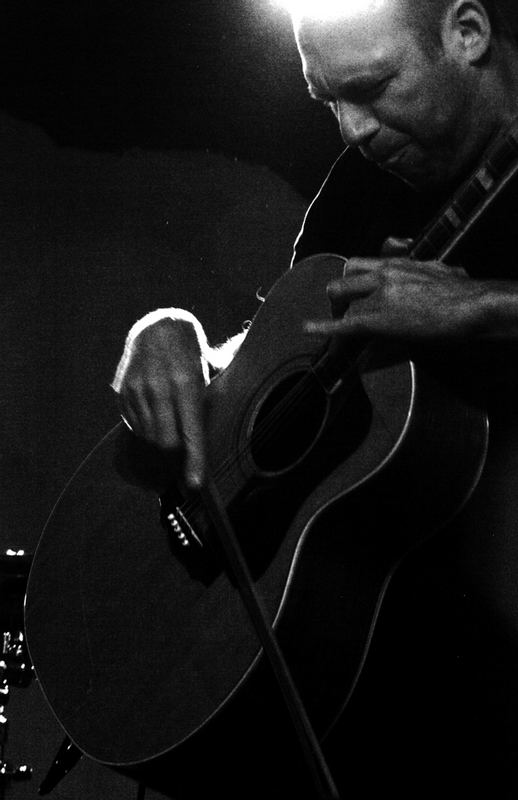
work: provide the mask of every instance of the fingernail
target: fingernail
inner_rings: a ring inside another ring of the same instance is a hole
[[[203,476],[201,472],[195,471],[191,471],[186,475],[188,486],[194,490],[200,489],[203,484]]]

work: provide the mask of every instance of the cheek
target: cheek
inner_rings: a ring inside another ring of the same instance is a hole
[[[404,86],[400,86],[388,102],[386,120],[389,126],[407,133],[420,142],[432,142],[449,137],[459,118],[459,110],[463,105],[462,94],[457,75],[453,75],[451,70],[442,65],[440,69],[417,67],[408,74]]]
[[[432,147],[435,145],[440,147],[455,137],[454,135],[458,120],[458,107],[451,97],[436,93],[427,93],[407,100],[406,104],[401,107],[405,109],[405,113],[400,115],[400,130],[406,133],[424,146]]]
[[[443,68],[437,74],[433,73],[429,75],[429,79],[427,83],[427,90],[424,86],[420,101],[420,108],[417,112],[424,123],[423,130],[425,136],[443,140],[451,140],[456,138],[456,133],[462,125],[466,100],[463,81],[459,79],[459,75],[451,69]]]

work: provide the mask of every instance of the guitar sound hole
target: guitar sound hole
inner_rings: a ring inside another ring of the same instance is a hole
[[[257,467],[264,473],[281,473],[295,465],[310,451],[322,428],[328,407],[328,399],[322,387],[310,372],[300,371],[289,376],[277,385],[262,404],[253,424],[250,446],[253,459]]]

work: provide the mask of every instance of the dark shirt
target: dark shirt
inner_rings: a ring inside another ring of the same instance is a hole
[[[387,785],[397,786],[400,798],[429,797],[511,798],[518,795],[518,770],[515,753],[518,747],[518,520],[518,414],[517,359],[515,344],[491,345],[480,362],[470,362],[471,375],[485,393],[490,421],[490,451],[483,475],[472,500],[451,526],[406,560],[391,584],[366,667],[341,728],[338,763],[344,764],[344,740],[347,745],[350,786],[362,786],[360,797],[381,797]],[[446,202],[452,192],[417,193],[395,177],[383,172],[353,151],[346,151],[336,162],[309,210],[294,250],[294,263],[319,252],[332,252],[347,256],[377,256],[387,236],[415,238]],[[471,276],[482,279],[518,279],[518,178],[514,178],[447,260],[452,264],[464,267]],[[478,349],[467,341],[468,358]],[[439,357],[445,360],[450,356],[439,349]]]
[[[382,171],[375,165],[364,159],[356,150],[348,149],[338,158],[308,210],[302,230],[295,245],[294,262],[320,252],[332,252],[347,256],[374,256],[378,254],[386,236],[414,237],[425,224],[439,203],[435,193],[429,197],[419,196],[408,186],[391,174]]]
[[[332,252],[347,256],[377,256],[385,239],[389,236],[405,238],[416,238],[423,228],[430,222],[452,195],[455,187],[429,192],[417,192],[396,177],[379,169],[376,165],[365,160],[356,150],[346,150],[337,160],[308,211],[294,250],[294,263],[308,256],[321,252]],[[517,279],[518,275],[516,259],[518,232],[518,181],[515,177],[466,237],[466,241],[452,252],[447,262],[464,267],[473,277]]]

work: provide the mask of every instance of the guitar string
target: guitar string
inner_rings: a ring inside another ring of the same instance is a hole
[[[518,125],[514,127],[493,147],[484,162],[441,212],[433,223],[425,230],[414,244],[409,254],[410,258],[417,258],[428,248],[428,257],[438,257],[440,253],[447,253],[451,246],[451,242],[459,239],[458,226],[452,228],[451,211],[461,222],[460,215],[465,216],[463,234],[469,229],[470,221],[466,216],[474,212],[483,204],[483,199],[494,198],[502,187],[497,183],[503,174],[510,169],[512,159],[516,159],[518,151]],[[311,370],[291,389],[267,416],[259,426],[252,439],[248,441],[230,457],[222,461],[212,473],[215,480],[227,477],[241,460],[252,453],[252,445],[259,447],[273,437],[284,421],[288,412],[310,395],[316,376]],[[347,380],[352,374],[360,372],[360,361],[366,355],[367,346],[341,376],[342,380]],[[189,516],[203,506],[200,498],[187,500],[181,507],[182,514]],[[495,179],[487,188],[481,180],[482,170],[488,170]],[[474,188],[477,192],[477,197],[471,194]],[[434,243],[434,237],[438,237],[440,241]]]
[[[484,197],[488,195],[493,188],[493,194],[498,187],[488,187],[485,191],[480,181],[480,166],[466,184],[461,188],[450,203],[438,216],[436,220],[418,239],[414,244],[411,253],[411,258],[418,258],[422,248],[428,246],[432,254],[436,255],[447,246],[444,236],[451,240],[457,233],[451,226],[449,213],[451,208],[456,206],[457,213],[461,213],[465,217],[481,204]],[[492,149],[484,163],[484,167],[496,175],[501,174],[510,167],[510,162],[517,157],[518,144],[511,130]],[[267,437],[271,426],[267,423],[259,435],[255,435],[253,440],[255,444]],[[351,365],[351,371],[358,371],[360,359],[365,355],[365,349],[360,355],[356,363]],[[474,186],[478,190],[475,197],[471,193],[471,202],[468,203],[468,197]],[[274,413],[278,410],[282,416],[286,411],[281,405],[275,408]],[[441,241],[434,244],[434,237],[439,234]],[[273,419],[271,424],[277,427],[279,421]],[[241,455],[245,454],[247,448],[243,448]],[[222,467],[226,466],[223,461]]]
[[[452,229],[449,211],[456,206],[465,215],[477,208],[481,203],[481,199],[488,195],[493,188],[493,195],[499,187],[490,186],[486,189],[480,182],[481,170],[485,168],[495,174],[500,173],[509,168],[509,160],[516,157],[518,144],[511,131],[488,157],[482,166],[478,168],[475,174],[457,194],[431,226],[425,230],[413,246],[410,257],[418,258],[424,248],[428,247],[431,256],[444,248],[445,253],[449,243],[441,240],[455,238],[457,231]],[[315,376],[310,372],[288,393],[283,400],[270,414],[254,435],[252,441],[255,446],[259,446],[278,430],[288,410],[304,399],[309,392],[309,382]],[[236,454],[222,462],[213,473],[215,478],[226,476],[242,458],[253,451],[248,441]],[[461,200],[465,200],[474,186],[479,194],[475,203],[471,197],[470,209],[462,208]],[[201,503],[191,501],[182,506],[182,513],[191,514]],[[354,371],[358,372],[358,363],[362,355],[361,353],[358,362],[351,365],[348,373],[342,377],[348,377]],[[441,242],[433,242],[438,233]]]
[[[253,447],[257,448],[269,441],[273,441],[274,436],[297,405],[302,406],[306,398],[310,396],[313,391],[318,378],[310,368],[305,374],[271,411],[259,425],[251,440],[247,440],[232,456],[225,459],[214,469],[212,473],[214,480],[223,480],[230,475],[236,466],[253,453]],[[348,385],[348,381],[352,375],[356,376],[364,366],[360,366],[363,357],[363,362],[367,361],[366,356],[370,355],[370,348],[366,347],[355,362],[351,362],[340,376],[348,388],[343,390],[342,401],[346,403],[356,386],[355,382]],[[189,499],[181,508],[182,513],[187,516],[195,512],[203,505],[197,496]],[[330,404],[326,403],[326,415]],[[326,421],[324,415],[322,422]],[[223,499],[228,503],[228,498]],[[310,445],[307,452],[311,449]],[[221,493],[221,485],[219,489]]]
[[[246,458],[253,454],[253,448],[259,448],[266,443],[273,441],[276,433],[280,428],[289,414],[293,411],[296,406],[302,405],[306,398],[310,396],[313,387],[314,375],[307,373],[285,394],[281,401],[259,424],[250,440],[246,440],[244,444],[215,467],[212,472],[215,481],[222,481],[232,475],[234,468]],[[182,513],[190,513],[202,505],[198,498],[193,498],[182,507]],[[223,497],[224,501],[228,503],[228,498]],[[222,491],[221,484],[218,490]]]
[[[273,437],[297,404],[301,404],[311,395],[317,383],[324,393],[326,391],[319,379],[317,372],[310,368],[293,388],[282,399],[272,410],[254,432],[252,439],[246,440],[243,446],[237,450],[237,454],[221,462],[214,472],[214,477],[221,477],[231,473],[235,466],[245,458],[253,453],[253,447],[257,448],[273,439]],[[366,345],[354,361],[350,361],[340,373],[340,380],[345,383],[348,388],[342,391],[342,402],[346,402],[356,387],[356,382],[349,383],[351,376],[356,377],[367,366],[371,351],[370,345]],[[325,416],[329,409],[329,400],[321,422],[325,423]],[[310,446],[306,452],[310,450]]]

